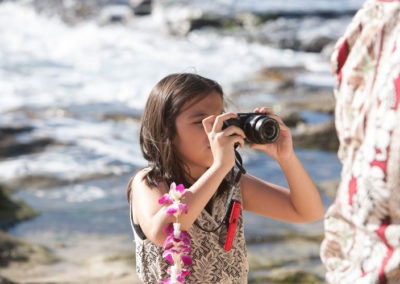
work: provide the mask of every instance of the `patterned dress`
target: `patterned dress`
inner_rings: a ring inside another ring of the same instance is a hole
[[[342,38],[338,41],[332,57],[332,66],[337,80],[334,92],[336,99],[335,119],[340,145],[338,154],[343,166],[341,180],[335,201],[327,212],[325,220],[325,238],[321,247],[321,257],[327,269],[326,277],[327,283],[400,283],[400,63],[400,1],[382,1],[372,0],[366,2],[353,19]]]
[[[191,274],[186,277],[185,283],[202,284],[212,283],[213,284],[221,283],[226,284],[238,284],[247,283],[248,266],[247,257],[247,251],[244,234],[243,216],[241,210],[231,251],[224,251],[224,244],[227,228],[223,225],[220,229],[213,233],[209,233],[202,230],[194,224],[190,230],[192,252],[190,254],[193,261],[193,265],[189,267],[184,267],[189,269]],[[169,277],[166,271],[170,265],[162,256],[163,248],[158,246],[147,240],[140,239],[134,230],[136,249],[136,267],[139,278],[145,283],[155,284]],[[203,209],[196,221],[204,228],[210,230],[217,227],[218,223],[222,220],[225,210],[225,206],[229,193],[228,191],[218,197],[214,197],[210,214],[207,210]],[[234,198],[242,201],[240,188],[236,188]],[[131,217],[132,225],[133,221]]]

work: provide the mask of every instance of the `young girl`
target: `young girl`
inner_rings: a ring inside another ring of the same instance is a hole
[[[140,144],[144,157],[148,162],[148,166],[136,173],[129,183],[127,195],[131,208],[131,221],[135,232],[137,272],[140,279],[145,283],[156,283],[169,277],[166,270],[170,264],[162,257],[163,249],[162,245],[168,235],[162,229],[168,224],[175,221],[175,216],[167,215],[164,206],[157,202],[168,191],[171,183],[182,184],[188,189],[181,202],[188,205],[188,212],[179,217],[182,230],[188,230],[191,238],[191,256],[194,263],[189,268],[191,273],[186,278],[186,283],[247,283],[248,266],[242,213],[240,213],[232,250],[226,251],[223,243],[227,228],[223,226],[215,232],[206,232],[218,226],[225,213],[225,205],[233,184],[231,172],[235,164],[234,144],[244,145],[245,133],[238,127],[232,126],[222,129],[224,120],[236,117],[235,113],[224,113],[223,92],[219,84],[214,81],[195,74],[182,73],[170,75],[161,80],[151,91],[142,117],[140,131]],[[267,114],[278,121],[280,125],[280,137],[275,143],[261,145],[251,144],[250,148],[260,150],[274,158],[279,164],[287,179],[290,190],[257,178],[249,174],[242,175],[233,197],[242,202],[242,209],[267,217],[290,222],[311,222],[322,218],[324,209],[318,191],[313,182],[294,153],[290,129],[268,108],[256,108],[254,112]]]

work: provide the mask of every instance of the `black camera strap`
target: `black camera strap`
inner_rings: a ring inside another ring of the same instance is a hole
[[[232,201],[232,198],[238,186],[241,176],[241,175],[246,173],[246,170],[244,169],[242,163],[243,165],[242,159],[238,151],[235,148],[235,163],[239,170],[236,174],[235,178],[233,179],[233,177],[235,174],[234,168],[232,168],[231,173],[231,180],[234,180],[233,185],[232,183],[232,188],[227,199],[225,207],[225,211],[222,219],[217,227],[210,230],[211,229],[206,229],[201,226],[200,225],[196,220],[194,223],[197,227],[206,232],[214,232],[218,230],[222,225],[226,223],[227,219],[227,216],[230,210]]]

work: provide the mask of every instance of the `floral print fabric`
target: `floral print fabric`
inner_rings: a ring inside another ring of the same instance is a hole
[[[355,16],[343,36],[337,43],[332,58],[332,67],[336,77],[336,84],[334,92],[336,100],[335,121],[340,144],[338,155],[343,165],[341,180],[335,200],[326,213],[325,224],[325,238],[321,247],[321,257],[327,270],[326,279],[327,283],[400,283],[400,102],[400,1],[382,1],[370,0],[365,3]]]
[[[194,224],[189,231],[191,238],[191,246],[192,250],[190,254],[193,262],[192,266],[187,267],[191,274],[185,277],[185,283],[236,284],[240,284],[247,283],[248,264],[247,261],[247,252],[244,234],[244,229],[242,212],[240,212],[233,245],[230,251],[224,251],[224,244],[227,228],[223,226],[215,232],[211,233],[203,231]],[[145,283],[155,284],[169,277],[166,271],[170,264],[162,256],[163,248],[158,246],[147,240],[141,240],[135,233],[136,253],[136,267],[139,278]],[[211,213],[204,209],[196,220],[201,227],[211,230],[217,227],[225,212],[225,206],[229,191],[224,194],[213,198]],[[241,201],[241,194],[240,189],[238,186],[233,197]]]

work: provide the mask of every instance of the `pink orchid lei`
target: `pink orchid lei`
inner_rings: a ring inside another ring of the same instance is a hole
[[[166,203],[171,204],[166,209],[166,213],[170,215],[174,215],[176,219],[175,223],[168,224],[164,229],[164,232],[169,235],[163,245],[164,250],[163,257],[173,264],[166,272],[171,276],[158,284],[170,284],[183,283],[185,279],[184,277],[190,274],[189,270],[183,268],[183,265],[192,265],[192,260],[189,254],[191,250],[190,243],[190,236],[187,231],[181,231],[180,228],[181,224],[178,222],[178,218],[182,212],[187,213],[188,209],[187,204],[183,204],[179,201],[185,193],[185,187],[181,184],[177,185],[172,183],[168,194],[163,195],[158,202],[162,204]]]

